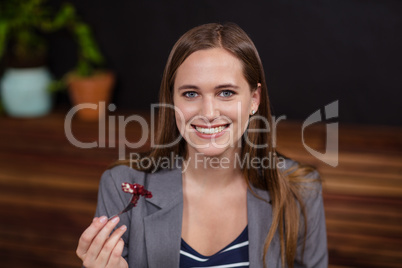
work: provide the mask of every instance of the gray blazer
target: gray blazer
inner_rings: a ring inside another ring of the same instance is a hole
[[[130,194],[124,193],[121,189],[121,182],[138,183],[144,185],[154,196],[150,199],[140,198],[136,207],[121,216],[119,226],[124,224],[129,228],[123,236],[125,243],[123,257],[129,262],[129,267],[142,268],[174,268],[179,267],[183,202],[181,169],[164,170],[154,173],[144,173],[125,166],[118,166],[106,171],[102,176],[98,194],[97,216],[105,215],[110,217],[122,210],[128,203],[131,198]],[[308,218],[308,229],[306,245],[302,265],[300,261],[301,257],[302,239],[299,238],[298,259],[295,263],[295,267],[328,267],[328,261],[325,220],[321,190],[317,183],[308,192],[305,199]],[[249,190],[247,195],[249,252],[250,267],[263,268],[263,245],[271,224],[271,206],[269,202],[258,199]],[[281,268],[279,235],[277,234],[272,241],[266,258],[266,262],[269,268]],[[256,193],[265,200],[270,200],[269,193],[260,189],[252,188]],[[319,176],[316,172],[310,176]],[[295,162],[286,162],[291,165]]]

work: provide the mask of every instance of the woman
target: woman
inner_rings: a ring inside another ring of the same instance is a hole
[[[268,130],[271,119],[269,102],[263,68],[256,48],[245,32],[234,24],[207,24],[191,29],[180,38],[172,49],[165,69],[160,92],[160,103],[172,105],[163,105],[159,112],[159,130],[156,142],[157,146],[144,158],[155,164],[144,167],[141,160],[124,163],[132,166],[118,165],[106,171],[101,179],[96,217],[80,238],[77,253],[86,267],[217,267],[327,267],[327,252],[325,222],[320,183],[317,172],[278,155],[275,150],[272,133]],[[123,209],[131,197],[121,191],[120,186],[123,182],[143,184],[154,196],[150,199],[141,199],[136,208],[110,221],[106,219]],[[157,166],[158,159],[177,159],[169,163],[171,168]]]

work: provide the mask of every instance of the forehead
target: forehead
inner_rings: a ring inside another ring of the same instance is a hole
[[[209,83],[244,83],[245,79],[243,73],[242,62],[232,54],[224,49],[220,48],[214,48],[210,49],[197,51],[188,56],[184,62],[179,67],[176,74],[175,83],[175,88],[179,84],[194,83],[198,83],[202,84]]]

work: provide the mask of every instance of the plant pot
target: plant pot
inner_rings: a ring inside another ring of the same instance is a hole
[[[111,72],[101,72],[89,77],[81,77],[73,74],[69,76],[68,80],[69,88],[68,86],[70,98],[74,106],[78,107],[77,113],[78,117],[83,120],[88,121],[96,121],[101,119],[101,117],[105,115],[105,112],[99,111],[100,102],[104,102],[105,105],[108,105],[113,87],[115,78],[114,74]],[[82,108],[87,106],[91,106],[91,108]],[[76,106],[81,104],[81,106]]]
[[[50,73],[46,67],[36,67],[34,68],[8,68],[5,72],[0,84],[1,88],[1,99],[6,113],[11,116],[16,117],[36,117],[45,115],[50,111],[52,99],[51,98],[51,94],[48,89],[49,85],[51,82],[52,78]]]

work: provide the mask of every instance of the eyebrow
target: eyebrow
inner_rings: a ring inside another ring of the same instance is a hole
[[[235,89],[239,89],[239,87],[235,85],[228,83],[229,84],[224,84],[216,86],[215,89],[215,90],[219,89],[228,88]],[[180,90],[189,89],[194,89],[198,90],[199,88],[198,86],[192,85],[183,85],[178,88],[179,92]]]

